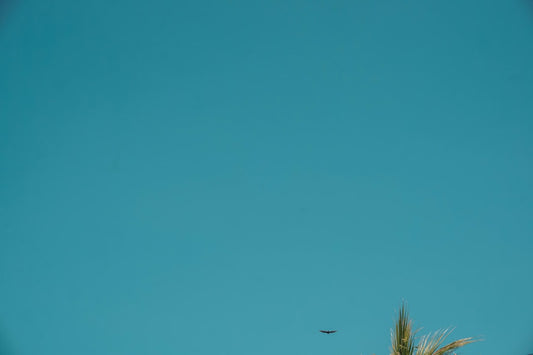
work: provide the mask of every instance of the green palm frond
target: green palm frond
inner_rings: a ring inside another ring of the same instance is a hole
[[[409,319],[408,312],[404,303],[400,308],[398,319],[396,323],[395,328],[391,335],[392,345],[391,351],[391,355],[413,355],[415,348],[415,332],[412,328],[412,323]]]

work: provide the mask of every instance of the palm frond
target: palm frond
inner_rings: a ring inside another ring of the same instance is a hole
[[[454,329],[446,329],[435,332],[422,337],[419,342],[417,348],[416,355],[448,355],[453,351],[470,343],[477,341],[472,338],[463,338],[448,344],[444,346],[442,346],[443,343],[453,330]]]
[[[435,333],[422,336],[418,344],[417,348],[416,355],[434,355],[451,331],[449,330],[443,330],[435,332]]]
[[[478,339],[474,339],[471,337],[467,337],[469,338],[463,338],[455,341],[449,344],[444,346],[436,351],[433,355],[447,355],[451,353],[453,351],[468,344],[478,341],[480,340]]]
[[[413,355],[415,350],[415,332],[412,328],[412,323],[409,319],[408,312],[404,302],[400,308],[398,319],[392,332],[391,336],[392,346],[391,351],[391,355]]]

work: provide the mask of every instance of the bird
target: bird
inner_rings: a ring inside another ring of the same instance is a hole
[[[337,332],[337,330],[320,330],[321,333],[330,334]]]

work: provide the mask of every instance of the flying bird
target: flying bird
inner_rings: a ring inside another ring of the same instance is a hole
[[[321,333],[330,334],[337,332],[337,330],[320,330]]]

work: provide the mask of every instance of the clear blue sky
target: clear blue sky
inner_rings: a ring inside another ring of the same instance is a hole
[[[113,1],[21,0],[1,9],[0,46],[0,350],[9,355],[154,355],[388,354],[390,328],[402,298],[408,302],[415,324],[427,331],[455,325],[454,338],[479,335],[486,341],[466,347],[462,354],[483,355],[533,353],[533,7],[524,0],[242,1]],[[317,333],[321,327],[340,330],[330,337]]]

